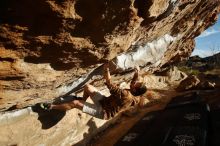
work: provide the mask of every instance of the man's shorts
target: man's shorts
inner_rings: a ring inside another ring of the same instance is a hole
[[[84,104],[82,112],[83,110],[83,112],[95,117],[100,119],[104,119],[104,115],[102,105],[100,104],[100,100],[101,100],[106,97],[101,93],[102,92],[96,91],[96,94],[92,97],[90,98],[93,100],[94,104],[86,102]]]

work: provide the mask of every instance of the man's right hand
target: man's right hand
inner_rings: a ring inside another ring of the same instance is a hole
[[[140,69],[139,66],[135,66],[134,70],[134,74],[131,82],[130,87],[133,88],[137,80],[138,80],[139,74]]]

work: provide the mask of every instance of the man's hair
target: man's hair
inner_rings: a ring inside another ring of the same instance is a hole
[[[139,96],[143,94],[147,91],[147,88],[143,82],[142,85],[140,87],[136,88],[136,91],[134,92],[130,92],[133,94],[131,95],[138,96]]]

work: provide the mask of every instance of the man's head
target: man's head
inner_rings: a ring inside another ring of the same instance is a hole
[[[137,96],[139,96],[143,94],[147,91],[147,89],[146,85],[142,82],[135,82],[135,83],[130,85],[130,93],[131,91],[132,95]]]

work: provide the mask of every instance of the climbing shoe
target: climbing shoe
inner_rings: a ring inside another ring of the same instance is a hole
[[[45,110],[50,110],[51,104],[49,103],[42,103],[41,102],[40,107]]]

